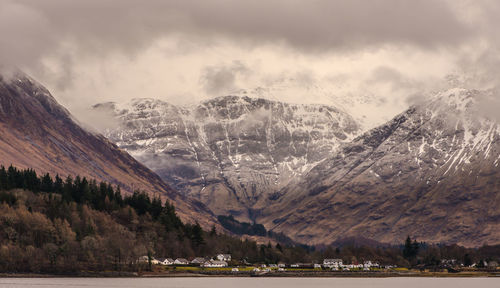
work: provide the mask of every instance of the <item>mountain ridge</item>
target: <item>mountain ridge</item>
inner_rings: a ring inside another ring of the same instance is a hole
[[[293,187],[289,186],[280,191],[280,197],[266,209],[258,220],[271,230],[295,236],[296,241],[330,242],[342,237],[361,236],[383,242],[401,241],[408,235],[413,235],[424,241],[455,243],[471,246],[500,242],[500,234],[492,227],[497,227],[500,211],[494,204],[500,203],[500,187],[498,162],[500,153],[500,131],[497,123],[477,115],[475,100],[481,97],[486,92],[461,89],[452,89],[437,95],[433,101],[409,109],[384,125],[366,132],[342,148],[340,153],[327,159],[311,170],[304,180]],[[307,209],[289,210],[298,203],[304,205]]]
[[[125,104],[107,103],[94,105],[94,108],[119,120],[118,128],[105,130],[104,134],[143,163],[158,173],[167,181],[185,193],[198,198],[219,215],[231,214],[243,221],[252,221],[252,210],[279,189],[289,183],[294,181],[335,149],[342,143],[354,138],[360,128],[351,116],[333,106],[317,104],[310,105],[292,104],[263,99],[238,96],[224,96],[201,102],[200,104],[180,107],[155,99],[135,99]]]
[[[151,194],[155,194],[174,203],[178,209],[179,216],[189,222],[198,221],[207,228],[217,222],[213,214],[203,204],[192,200],[178,193],[166,184],[155,174],[101,135],[89,132],[80,126],[66,109],[59,104],[46,88],[22,72],[19,72],[12,77],[0,79],[0,129],[1,133],[0,142],[0,163],[5,166],[14,165],[21,168],[33,168],[39,173],[59,174],[61,177],[79,175],[119,185],[124,193],[131,193],[135,190],[143,190]]]

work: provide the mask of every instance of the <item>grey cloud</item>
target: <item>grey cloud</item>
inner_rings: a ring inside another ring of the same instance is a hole
[[[86,54],[99,55],[118,50],[128,53],[133,53],[146,46],[159,37],[175,33],[211,38],[222,37],[237,39],[243,45],[250,45],[274,42],[283,42],[303,51],[326,51],[338,49],[355,49],[369,45],[381,45],[389,43],[401,43],[426,47],[455,44],[459,43],[471,35],[472,29],[457,18],[446,2],[437,0],[374,0],[370,1],[358,0],[343,1],[339,0],[314,0],[310,1],[284,0],[252,1],[202,0],[165,1],[155,0],[142,1],[136,0],[123,0],[119,1],[103,0],[70,1],[60,0],[0,0],[0,31],[2,35],[0,42],[0,60],[18,65],[23,64],[28,65],[44,56],[58,53],[58,47],[64,43],[74,43],[80,57]]]
[[[389,83],[398,88],[405,87],[413,87],[415,84],[410,78],[405,76],[401,73],[395,69],[385,66],[380,66],[372,72],[371,78],[368,80],[368,84],[379,83],[383,82],[385,83]]]
[[[236,84],[236,78],[241,75],[242,77],[246,74],[250,73],[250,71],[245,65],[238,61],[234,61],[231,65],[223,66],[210,66],[205,68],[201,75],[200,82],[203,85],[204,89],[209,95],[220,96],[221,93],[227,93],[233,90],[237,89]]]
[[[406,103],[410,105],[415,105],[420,103],[425,98],[422,95],[424,88],[428,88],[433,85],[430,83],[423,83],[405,75],[393,68],[385,66],[380,66],[372,71],[372,75],[367,81],[367,85],[381,84],[379,83],[389,84],[393,92],[399,92],[400,95],[404,95],[404,99],[398,99],[396,98],[392,100],[394,101],[402,100]],[[388,101],[385,97],[383,101],[379,104],[384,104]],[[420,92],[417,95],[416,91]]]
[[[284,45],[299,55],[306,53],[318,56],[323,52],[346,52],[375,49],[388,45],[416,48],[409,50],[415,53],[430,50],[444,50],[454,55],[463,46],[475,47],[479,43],[486,43],[485,52],[480,55],[465,55],[461,63],[464,70],[469,74],[474,68],[473,83],[497,83],[500,78],[499,60],[500,33],[496,32],[499,22],[500,2],[493,0],[468,1],[480,11],[481,16],[470,19],[461,17],[468,12],[454,0],[269,0],[265,1],[245,0],[91,0],[79,1],[57,0],[0,0],[0,65],[16,66],[34,71],[43,71],[41,60],[51,56],[57,56],[60,65],[53,75],[44,75],[57,89],[62,90],[71,84],[75,69],[89,57],[100,60],[120,52],[132,58],[141,53],[162,37],[177,36],[180,40],[177,50],[194,50],[203,52],[204,46],[229,39],[231,45],[251,48],[269,44]],[[207,93],[214,95],[236,88],[238,80],[251,72],[242,64],[233,63],[225,66],[208,66],[202,72],[200,82]],[[370,81],[390,83],[400,95],[405,88],[411,96],[415,87],[425,86],[387,67],[379,67]],[[315,82],[315,75],[305,74],[296,76],[296,81],[305,86]],[[78,100],[76,95],[69,95],[67,101]]]
[[[495,121],[500,123],[500,90],[496,89],[489,91],[490,93],[483,95],[477,101],[477,107],[479,114],[487,118]]]
[[[492,88],[500,88],[499,82],[500,76],[500,48],[491,47],[477,54],[472,55],[470,54],[463,55],[460,59],[459,64],[461,74],[466,75],[464,79],[460,79],[463,85],[469,88],[477,89]]]

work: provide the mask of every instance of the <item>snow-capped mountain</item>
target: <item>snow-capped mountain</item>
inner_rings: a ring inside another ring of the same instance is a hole
[[[345,145],[329,158],[315,166],[299,183],[285,187],[270,205],[261,211],[257,220],[269,229],[292,236],[295,240],[307,243],[329,243],[342,237],[360,236],[386,242],[402,241],[408,234],[425,241],[458,243],[466,245],[480,245],[484,243],[499,243],[500,236],[500,128],[498,123],[481,115],[479,102],[493,92],[458,89],[452,89],[407,110],[384,125],[371,130]]]
[[[252,211],[274,196],[274,192],[300,179],[312,168],[326,158],[335,155],[341,144],[349,142],[361,132],[358,124],[349,114],[334,107],[323,105],[300,105],[243,96],[225,96],[203,102],[198,105],[178,107],[159,100],[147,99],[136,99],[128,103],[106,103],[94,105],[95,110],[114,117],[119,123],[118,127],[106,130],[104,134],[112,141],[157,173],[165,180],[187,195],[197,197],[217,214],[232,214],[244,220],[253,218]]]

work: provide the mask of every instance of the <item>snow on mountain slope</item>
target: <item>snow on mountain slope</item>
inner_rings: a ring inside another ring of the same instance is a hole
[[[179,107],[155,99],[135,99],[128,103],[106,103],[94,105],[94,109],[116,117],[120,124],[118,128],[105,130],[106,136],[141,162],[159,174],[163,179],[188,195],[195,196],[208,206],[217,214],[225,214],[230,213],[244,220],[253,218],[252,211],[257,208],[281,188],[299,179],[318,163],[335,152],[341,144],[353,140],[361,131],[355,120],[345,112],[330,106],[322,105],[297,105],[268,100],[237,96],[225,96],[206,101],[198,105]]]
[[[452,89],[437,95],[427,102],[409,109],[384,125],[371,130],[339,149],[338,153],[314,167],[300,182],[283,188],[274,202],[259,213],[258,222],[277,232],[283,232],[298,241],[310,243],[329,243],[343,237],[362,236],[384,242],[402,241],[409,234],[423,241],[458,243],[471,246],[500,242],[500,129],[498,123],[480,115],[477,102],[491,92],[457,89]]]

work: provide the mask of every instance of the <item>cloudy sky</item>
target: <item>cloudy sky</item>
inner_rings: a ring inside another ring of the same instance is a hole
[[[369,125],[375,125],[401,111],[408,105],[409,101],[452,86],[483,89],[495,87],[500,76],[500,33],[496,31],[500,23],[500,1],[492,0],[301,0],[235,0],[91,0],[79,1],[57,0],[0,0],[0,66],[5,67],[19,67],[47,86],[58,100],[83,121],[92,121],[85,110],[92,104],[108,101],[124,101],[141,97],[158,98],[176,104],[187,104],[222,95],[243,93],[297,103],[322,103],[342,106],[354,114],[365,115]]]

